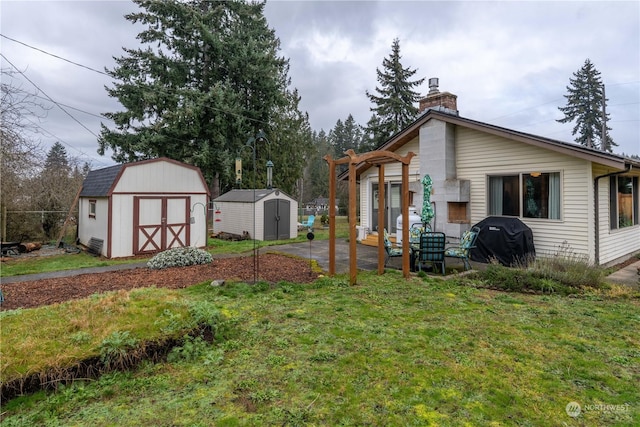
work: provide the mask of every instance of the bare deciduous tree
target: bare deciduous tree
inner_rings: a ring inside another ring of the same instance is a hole
[[[37,175],[42,159],[42,153],[37,136],[37,122],[46,116],[47,108],[37,101],[35,94],[28,92],[13,84],[13,74],[11,70],[1,69],[2,79],[0,83],[0,204],[1,211],[22,210],[31,204],[29,181]],[[5,239],[9,236],[15,239],[25,232],[23,228],[24,220],[15,219],[2,227],[8,234],[0,236]]]

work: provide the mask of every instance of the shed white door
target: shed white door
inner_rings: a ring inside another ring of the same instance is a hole
[[[189,217],[190,197],[184,196],[167,197],[143,196],[135,196],[134,201],[134,227],[133,246],[135,255],[161,251],[175,247],[190,246],[190,224]]]

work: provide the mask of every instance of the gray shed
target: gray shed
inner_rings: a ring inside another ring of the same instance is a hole
[[[283,240],[297,237],[297,218],[298,202],[279,189],[246,189],[242,190],[232,190],[213,200],[214,206],[214,233],[225,232],[241,235],[245,232],[257,240]]]

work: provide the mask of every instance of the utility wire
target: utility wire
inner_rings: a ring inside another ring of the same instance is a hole
[[[72,145],[43,127],[41,125],[27,117],[24,118],[33,124],[34,126],[45,134],[56,139],[57,140],[75,151],[76,151],[86,158],[92,161],[95,161],[100,164],[107,166],[109,165],[101,160],[93,157]]]
[[[0,36],[7,39],[43,53],[56,58],[67,62],[80,67],[84,68],[97,73],[108,76],[108,74],[104,72],[90,67],[70,60],[30,45],[2,34]]]
[[[96,134],[90,129],[77,119],[57,102],[54,100],[39,87],[31,80],[20,70],[10,61],[8,60],[4,54],[0,53],[0,57],[4,58],[10,65],[28,81],[37,89],[44,95],[46,96],[49,101],[53,103],[72,119],[90,133],[97,138],[99,138],[97,134]]]
[[[27,44],[18,40],[12,38],[0,33],[2,37],[20,44],[43,53],[72,64],[106,76],[111,77],[109,74],[70,60],[48,52],[44,50]],[[256,119],[240,114],[214,107],[209,107],[213,110],[248,120],[259,124],[268,125],[268,123],[262,120]],[[167,90],[154,88],[154,91],[158,91],[167,94],[172,94]],[[72,107],[66,106],[87,114],[94,115],[94,114]],[[52,102],[57,103],[50,98],[47,98]],[[16,70],[18,69],[7,60]],[[18,70],[20,74],[24,75],[23,73]],[[100,116],[101,119],[106,117]]]

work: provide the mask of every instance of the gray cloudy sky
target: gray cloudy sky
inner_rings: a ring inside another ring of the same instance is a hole
[[[350,114],[363,126],[371,116],[365,90],[373,91],[376,85],[376,70],[390,53],[392,40],[399,37],[403,65],[419,70],[414,77],[440,77],[440,90],[457,94],[460,114],[465,117],[572,143],[572,124],[557,124],[570,76],[589,58],[600,72],[606,88],[612,138],[619,144],[617,153],[640,154],[640,2],[578,1],[491,2],[387,1],[269,1],[266,7],[267,20],[281,41],[282,55],[290,59],[290,78],[302,97],[301,108],[309,113],[312,128],[327,131]],[[140,29],[124,19],[123,15],[136,10],[130,1],[3,1],[0,5],[2,35],[98,70],[113,66],[112,56],[121,56],[123,47],[137,47],[136,35]],[[39,96],[51,98],[63,106],[67,113],[45,100],[52,108],[39,123],[41,141],[45,151],[58,139],[65,144],[69,154],[91,162],[94,169],[113,164],[111,158],[98,156],[96,139],[101,121],[110,126],[110,121],[94,116],[120,108],[117,101],[107,96],[103,86],[111,84],[109,77],[49,56],[3,37],[0,42],[2,68],[11,68],[9,61],[24,73],[15,83],[25,90],[40,90]],[[418,90],[425,95],[429,89],[426,81]]]

